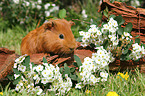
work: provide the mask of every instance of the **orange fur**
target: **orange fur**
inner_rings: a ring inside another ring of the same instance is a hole
[[[74,23],[70,21],[68,21],[64,19],[58,19],[56,20],[51,20],[46,23],[45,23],[41,26],[30,32],[22,39],[21,47],[21,51],[22,55],[25,54],[32,55],[30,54],[39,53],[45,53],[62,54],[69,54],[73,52],[73,49],[75,49],[77,44],[76,45],[76,41],[72,33],[71,29],[71,25],[75,24]],[[62,39],[58,36],[63,33],[64,39]]]

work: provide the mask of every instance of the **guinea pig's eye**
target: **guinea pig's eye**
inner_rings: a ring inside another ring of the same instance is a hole
[[[62,34],[60,34],[59,37],[60,39],[64,39],[64,35]]]

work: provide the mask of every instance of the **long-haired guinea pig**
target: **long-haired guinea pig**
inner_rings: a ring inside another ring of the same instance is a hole
[[[30,54],[39,53],[49,53],[61,55],[67,54],[71,54],[73,52],[77,45],[76,41],[73,35],[71,30],[71,26],[74,25],[74,22],[65,20],[66,19],[57,19],[55,20],[51,20],[45,23],[41,26],[30,32],[22,39],[21,47],[21,51],[22,55],[25,54],[32,55]]]

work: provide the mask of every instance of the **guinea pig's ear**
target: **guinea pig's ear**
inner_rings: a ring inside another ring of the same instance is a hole
[[[54,27],[54,22],[53,21],[49,21],[45,23],[44,28],[46,31],[47,29],[50,30]]]
[[[69,21],[69,22],[71,26],[75,25],[76,24],[72,21]]]

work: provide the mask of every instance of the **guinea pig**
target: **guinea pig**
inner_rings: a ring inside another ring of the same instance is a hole
[[[74,25],[74,22],[65,20],[66,19],[58,19],[54,20],[51,20],[45,23],[41,26],[30,32],[22,39],[21,48],[21,53],[22,55],[27,54],[29,55],[37,53],[45,53],[56,54],[60,55],[71,54],[73,52],[77,45],[76,41],[73,34],[71,30],[71,26]]]

